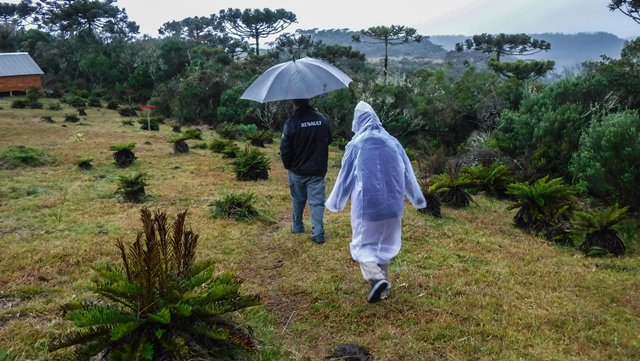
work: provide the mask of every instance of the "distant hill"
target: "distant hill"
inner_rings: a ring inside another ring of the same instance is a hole
[[[346,29],[325,29],[321,30],[317,29],[303,30],[302,33],[306,35],[311,35],[313,40],[320,40],[329,45],[337,44],[345,46],[350,46],[354,49],[364,53],[367,58],[378,58],[384,56],[384,47],[380,44],[373,44],[364,42],[356,43],[352,41],[352,35],[359,32]],[[434,44],[428,39],[425,39],[419,43],[413,43],[389,46],[389,57],[406,57],[436,59],[443,59],[446,55],[447,51],[442,46]]]
[[[547,40],[551,45],[551,49],[547,52],[542,52],[522,59],[537,59],[554,60],[556,64],[555,73],[561,73],[566,68],[570,69],[586,61],[595,61],[601,59],[601,55],[605,55],[611,58],[619,58],[625,40],[609,33],[598,32],[594,33],[562,34],[556,33],[529,34],[533,38]],[[419,43],[413,43],[393,46],[389,46],[389,57],[408,57],[441,60],[453,57],[448,52],[453,51],[455,44],[471,37],[463,35],[433,35]],[[347,29],[312,29],[302,31],[307,35],[311,35],[314,40],[321,40],[327,44],[338,44],[351,47],[355,50],[363,52],[369,59],[382,57],[384,53],[383,47],[379,44],[353,43],[350,36],[358,32]]]
[[[585,61],[601,60],[601,55],[605,55],[611,58],[619,58],[625,41],[613,34],[602,32],[595,33],[585,33],[571,34],[553,33],[529,34],[532,38],[545,40],[551,44],[551,49],[547,52],[543,52],[527,57],[523,57],[523,59],[537,59],[554,60],[556,63],[556,72],[561,72],[566,68],[570,68],[580,64]],[[455,44],[471,37],[470,36],[456,35],[436,35],[429,38],[434,44],[440,45],[447,50],[454,50]]]

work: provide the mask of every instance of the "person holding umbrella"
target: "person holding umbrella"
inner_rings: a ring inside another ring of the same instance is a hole
[[[348,198],[351,198],[351,215],[352,237],[350,247],[351,257],[359,263],[362,275],[372,285],[366,300],[370,303],[374,303],[387,297],[390,284],[387,273],[389,261],[399,253],[401,246],[401,227],[405,194],[415,208],[426,208],[426,200],[420,188],[407,155],[399,142],[384,129],[381,122],[370,105],[362,101],[355,107],[352,130],[355,134],[346,147],[341,166],[333,189],[326,203],[326,207],[334,213],[345,208]]]
[[[285,122],[280,147],[280,155],[284,166],[288,171],[288,182],[292,199],[292,221],[291,232],[296,233],[304,233],[303,212],[306,203],[309,203],[312,227],[311,238],[315,243],[323,243],[325,239],[323,220],[325,193],[325,185],[324,178],[327,172],[328,154],[328,146],[332,139],[331,131],[327,120],[310,106],[309,101],[312,97],[347,87],[352,80],[338,68],[321,60],[307,57],[274,65],[268,69],[255,80],[242,95],[241,99],[253,100],[262,103],[281,100],[292,100],[295,113]]]
[[[328,147],[332,139],[332,133],[326,118],[318,113],[311,107],[308,99],[293,99],[294,113],[285,123],[280,146],[280,155],[284,168],[288,170],[288,181],[292,202],[292,220],[291,233],[304,233],[303,211],[307,201],[310,209],[312,229],[311,234],[311,239],[318,244],[324,243],[325,239],[323,220],[325,196],[325,183],[324,179],[327,172],[328,156]]]

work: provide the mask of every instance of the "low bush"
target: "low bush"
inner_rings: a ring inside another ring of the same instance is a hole
[[[101,108],[102,107],[102,103],[100,99],[97,97],[90,97],[88,101],[88,106],[97,108]]]
[[[47,109],[53,111],[58,111],[62,110],[62,105],[58,102],[51,102],[47,108]]]
[[[429,214],[437,218],[441,218],[441,202],[438,193],[439,189],[434,183],[432,179],[419,181],[421,190],[426,200],[427,206],[424,208],[417,210],[421,213]]]
[[[254,218],[259,214],[255,207],[256,195],[252,192],[243,192],[239,193],[229,193],[221,199],[217,200],[212,203],[212,208],[210,214],[212,218],[231,218],[237,220],[250,220]]]
[[[214,139],[208,147],[214,152],[223,154],[223,158],[236,158],[237,154],[241,151],[240,147],[231,140],[224,140]]]
[[[245,135],[245,138],[250,141],[250,144],[257,147],[265,147],[265,144],[273,143],[272,137],[273,135],[271,131],[265,130],[261,130],[252,132]]]
[[[611,254],[615,256],[623,256],[626,250],[626,245],[614,228],[618,224],[624,220],[629,209],[628,207],[621,207],[615,205],[601,210],[579,211],[574,213],[573,231],[580,234],[584,237],[577,247],[587,255],[591,256],[607,254]]]
[[[240,134],[240,130],[239,130],[238,126],[232,123],[221,123],[215,130],[217,134],[221,137],[225,139],[231,140],[235,140],[239,138]]]
[[[11,108],[16,109],[26,109],[28,105],[28,101],[27,100],[19,99],[18,100],[14,100],[11,104]]]
[[[93,161],[93,157],[87,156],[83,156],[79,158],[74,162],[78,168],[84,170],[88,170],[93,168],[93,166],[91,162]]]
[[[121,143],[123,144],[118,144],[110,146],[110,150],[114,151],[113,157],[115,162],[119,167],[123,168],[127,167],[133,163],[137,159],[134,154],[132,150],[135,147],[135,143]]]
[[[241,181],[255,181],[260,179],[264,180],[268,179],[268,172],[270,168],[269,165],[270,163],[265,153],[262,152],[256,148],[250,147],[245,147],[245,150],[239,153],[233,162],[236,174],[236,178]]]
[[[116,189],[116,193],[122,196],[124,200],[130,202],[139,203],[143,202],[146,196],[145,187],[147,184],[145,181],[147,177],[144,173],[135,173],[131,175],[122,175],[118,177],[118,188]]]
[[[506,197],[507,184],[512,183],[513,179],[507,166],[502,162],[496,161],[489,167],[480,164],[464,167],[463,171],[470,179],[476,183],[479,190],[484,192],[488,195],[500,198]]]
[[[126,117],[137,116],[138,112],[137,114],[138,108],[136,107],[123,107],[118,109],[118,113],[122,116]]]
[[[5,169],[12,169],[22,167],[36,167],[56,164],[57,162],[56,158],[48,152],[29,147],[20,145],[16,146],[11,146],[3,150],[0,154],[0,168]]]

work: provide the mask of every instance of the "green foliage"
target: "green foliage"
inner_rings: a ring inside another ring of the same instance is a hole
[[[145,130],[155,131],[159,131],[160,125],[165,120],[161,117],[150,117],[149,119],[145,118],[139,118],[136,122],[140,125],[140,129]]]
[[[467,190],[477,185],[476,181],[472,179],[462,171],[463,167],[461,162],[455,162],[457,163],[447,165],[445,173],[434,176],[433,183],[433,191],[437,191],[439,194],[439,199],[444,203],[456,208],[463,208],[469,206],[473,199]]]
[[[74,164],[79,168],[83,170],[87,170],[93,168],[93,166],[91,162],[94,160],[93,157],[87,156],[82,156],[80,157],[74,161]]]
[[[126,117],[137,116],[138,112],[138,107],[133,107],[129,106],[131,107],[123,107],[118,109],[119,116],[120,115]]]
[[[21,99],[16,99],[18,100],[14,100],[11,104],[11,108],[16,109],[23,109],[27,108],[28,104],[29,103],[25,100]]]
[[[546,40],[533,39],[528,35],[523,33],[519,34],[507,34],[501,33],[496,35],[484,33],[483,34],[475,35],[470,39],[466,39],[464,42],[456,44],[456,51],[471,50],[480,51],[488,54],[495,55],[496,60],[499,61],[502,55],[529,55],[537,53],[541,51],[548,51],[551,46]]]
[[[192,128],[186,128],[183,133],[185,137],[188,137],[184,140],[189,139],[196,139],[201,140],[202,138],[202,132],[200,129]]]
[[[221,153],[226,158],[235,158],[241,150],[239,146],[235,144],[232,140],[226,140],[214,139],[209,146],[209,149],[216,153]]]
[[[37,149],[20,145],[16,146],[11,146],[5,149],[0,152],[0,169],[12,169],[22,167],[37,167],[56,164],[57,160],[54,156],[47,152]]]
[[[601,210],[581,211],[575,212],[574,217],[574,231],[585,235],[583,240],[578,246],[581,251],[588,255],[599,255],[603,253],[609,253],[619,257],[624,254],[626,250],[625,244],[619,236],[613,227],[625,219],[629,208],[615,205]]]
[[[63,100],[71,106],[77,108],[82,108],[87,106],[86,101],[85,99],[81,97],[76,95],[72,95],[72,96],[67,97]]]
[[[231,123],[221,123],[216,127],[216,131],[222,138],[230,140],[235,140],[239,138],[240,132],[238,125]]]
[[[65,123],[66,122],[75,123],[79,121],[81,119],[75,114],[66,114],[64,118]]]
[[[562,178],[556,178],[549,180],[548,175],[532,183],[520,182],[509,184],[507,187],[507,194],[514,196],[516,200],[515,204],[511,205],[508,209],[519,209],[514,217],[514,222],[517,227],[533,233],[544,232],[546,237],[550,238],[555,234],[555,230],[565,227],[570,219],[576,205],[574,188],[565,184]]]
[[[118,102],[114,100],[111,100],[107,102],[107,104],[106,108],[112,110],[117,110],[119,106]]]
[[[463,171],[471,180],[477,184],[478,189],[484,192],[488,195],[498,197],[505,197],[507,185],[513,181],[511,173],[506,165],[503,162],[497,161],[490,166],[486,166],[483,164],[478,164],[474,166],[470,166],[464,167]]]
[[[261,179],[265,180],[268,179],[268,172],[270,168],[269,166],[270,162],[266,155],[266,154],[255,148],[247,146],[244,151],[239,153],[233,163],[235,170],[237,179],[241,181],[255,181]]]
[[[533,80],[537,79],[545,75],[555,67],[555,62],[550,60],[529,60],[527,61],[520,59],[510,62],[500,62],[494,59],[490,59],[489,66],[493,71],[508,78],[513,78],[520,81]]]
[[[218,17],[229,33],[244,38],[250,38],[255,40],[255,54],[260,56],[259,39],[267,37],[278,33],[282,31],[297,20],[296,15],[284,9],[277,9],[273,10],[268,8],[260,9],[247,9],[243,10],[230,8],[226,10],[220,10]]]
[[[438,194],[439,190],[433,179],[429,178],[429,179],[419,181],[420,188],[425,198],[427,203],[427,207],[417,210],[422,213],[429,214],[437,218],[441,218],[441,203],[440,198]]]
[[[256,130],[256,131],[245,134],[245,138],[250,141],[250,144],[257,147],[265,147],[265,144],[273,143],[273,133],[268,130]]]
[[[123,168],[127,167],[133,163],[137,159],[134,154],[132,150],[135,146],[135,143],[121,143],[123,144],[118,144],[110,146],[110,150],[114,151],[113,156],[115,162],[119,167]]]
[[[62,105],[59,103],[61,102],[51,102],[47,108],[49,110],[54,111],[58,111],[62,110]]]
[[[255,193],[251,192],[243,192],[237,193],[233,192],[226,195],[222,198],[213,202],[210,215],[214,218],[232,218],[239,221],[246,220],[251,220],[258,216],[258,212],[255,207],[256,197]]]
[[[240,99],[241,96],[249,85],[249,83],[241,84],[223,91],[220,98],[220,106],[216,109],[217,119],[219,122],[242,123],[247,122],[254,106],[251,101]]]
[[[100,108],[102,107],[102,103],[99,97],[90,97],[88,101],[88,106],[93,107]]]
[[[254,350],[251,336],[233,323],[232,313],[259,304],[259,297],[255,295],[244,295],[240,293],[241,281],[229,272],[215,275],[212,260],[196,261],[196,252],[199,236],[185,226],[187,211],[179,213],[170,226],[165,212],[158,211],[154,214],[144,208],[140,211],[143,230],[129,246],[119,240],[117,245],[123,266],[104,265],[95,267],[94,292],[107,302],[97,302],[65,305],[66,319],[74,322],[77,328],[53,339],[49,345],[51,351],[74,346],[76,359],[87,360],[102,352],[112,360],[137,360],[218,359],[239,355],[237,350]]]
[[[592,195],[612,203],[618,203],[632,206],[635,209],[640,209],[640,193],[637,188],[640,183],[640,133],[640,114],[636,111],[627,111],[608,115],[594,120],[589,128],[585,131],[580,139],[580,145],[571,162],[571,172],[579,182],[583,183]]]
[[[253,124],[239,124],[238,123],[237,128],[240,133],[241,137],[246,137],[248,134],[257,132],[258,130],[257,125]]]
[[[205,142],[199,142],[193,145],[194,150],[195,149],[208,149],[208,144]]]
[[[125,201],[137,203],[143,202],[146,196],[145,189],[147,176],[143,173],[135,173],[130,175],[122,175],[118,177],[118,187],[115,193],[122,196]]]

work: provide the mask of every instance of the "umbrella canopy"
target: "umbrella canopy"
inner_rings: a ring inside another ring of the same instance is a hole
[[[241,99],[253,100],[262,103],[281,100],[296,99],[308,99],[335,90],[348,87],[352,79],[336,67],[330,64],[314,58],[305,57],[301,59],[290,61],[276,65],[268,69],[254,81],[242,95]]]

